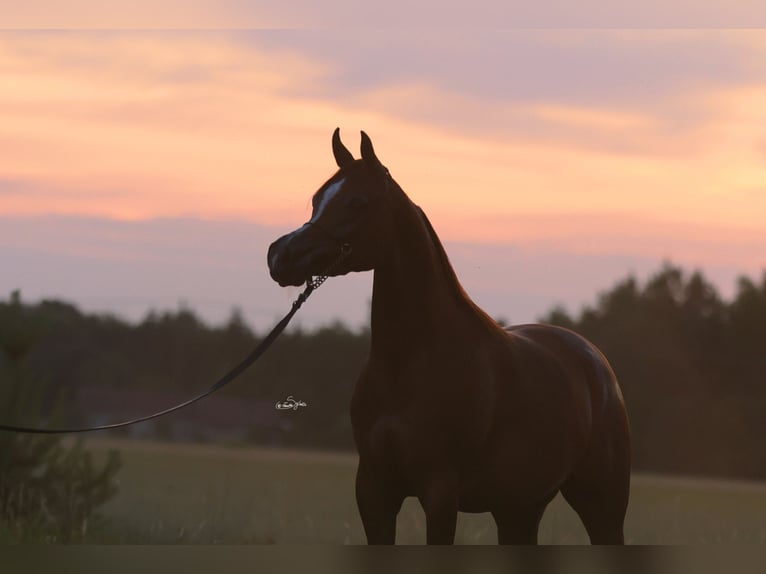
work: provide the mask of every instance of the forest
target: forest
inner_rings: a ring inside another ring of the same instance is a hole
[[[539,321],[569,327],[593,341],[609,359],[620,381],[632,424],[634,470],[661,473],[766,480],[766,273],[758,280],[740,277],[733,299],[725,301],[700,271],[688,272],[667,262],[643,283],[630,275],[601,293],[592,304],[576,312],[555,307]],[[235,309],[225,325],[206,326],[190,308],[150,313],[135,325],[114,316],[82,313],[75,305],[60,301],[25,302],[18,291],[0,302],[0,412],[4,423],[53,426],[103,424],[165,408],[203,390],[245,356],[266,333],[254,333]],[[289,329],[258,363],[216,396],[164,418],[119,432],[142,438],[347,450],[353,449],[348,409],[354,381],[364,362],[369,344],[369,330],[354,332],[339,322],[314,330]],[[299,410],[277,410],[274,405],[290,395],[308,404]],[[23,385],[39,389],[39,400],[15,400],[24,393]]]

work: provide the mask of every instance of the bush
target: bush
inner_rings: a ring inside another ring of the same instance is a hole
[[[106,462],[99,468],[94,464],[91,454],[84,449],[81,440],[66,445],[59,436],[0,432],[0,543],[25,542],[76,542],[84,539],[98,516],[94,511],[117,493],[116,475],[121,465],[118,451],[110,451]],[[9,304],[0,306],[0,417],[11,424],[18,413],[35,414],[41,420],[44,385],[26,368],[25,358],[41,334],[35,327],[35,318],[22,307],[18,293],[14,293]]]
[[[3,453],[0,463],[0,517],[2,521],[0,528],[0,542],[75,542],[83,540],[99,516],[93,512],[117,492],[116,475],[121,465],[119,454],[112,450],[102,468],[97,468],[90,453],[84,449],[81,440],[69,446],[62,445],[62,439],[35,435],[18,435],[4,438],[0,442]]]

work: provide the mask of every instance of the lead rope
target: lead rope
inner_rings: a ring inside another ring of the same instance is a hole
[[[332,264],[326,268],[322,275],[316,276],[307,280],[305,288],[294,301],[290,310],[249,355],[205,391],[184,402],[152,414],[117,423],[88,427],[56,429],[44,429],[0,424],[0,430],[5,431],[40,434],[56,434],[77,433],[118,428],[127,426],[159,417],[173,412],[197,402],[225,386],[237,377],[256,361],[273,343],[284,330],[292,318],[314,290],[318,288],[325,282],[336,267],[349,256],[352,250],[350,244],[345,243],[341,245],[341,253]]]

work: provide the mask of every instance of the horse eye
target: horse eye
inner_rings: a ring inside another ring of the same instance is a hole
[[[365,196],[359,195],[352,195],[349,199],[347,205],[353,209],[359,209],[364,207],[368,204],[368,200]]]

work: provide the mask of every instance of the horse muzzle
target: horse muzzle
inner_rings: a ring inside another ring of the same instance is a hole
[[[300,286],[312,277],[322,274],[323,270],[337,257],[337,245],[312,232],[311,227],[303,226],[302,228],[281,237],[272,243],[268,249],[267,260],[271,278],[281,286]]]

